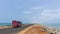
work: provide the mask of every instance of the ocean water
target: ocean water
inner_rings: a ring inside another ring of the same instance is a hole
[[[44,23],[42,24],[50,27],[52,27],[60,29],[60,23]]]
[[[0,26],[11,26],[13,24],[9,23],[0,23]]]

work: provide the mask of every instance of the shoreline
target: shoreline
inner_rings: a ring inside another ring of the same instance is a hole
[[[0,26],[0,29],[11,28],[13,27],[11,26]]]
[[[55,27],[42,24],[36,24],[46,28],[56,29],[60,30],[60,28]],[[5,26],[0,26],[0,29],[8,28],[12,28],[12,26],[11,25],[7,25]],[[26,25],[30,25],[28,24],[23,24],[22,26]]]
[[[34,33],[45,34],[52,34],[50,33],[56,34],[60,34],[60,30],[52,28],[49,28],[49,27],[37,24],[35,24],[26,29],[22,31],[17,33],[18,34],[26,34],[24,33],[29,34],[27,33],[31,34],[30,33],[32,34]],[[31,32],[32,31],[34,32]]]
[[[60,29],[58,29],[54,27],[50,27],[46,25],[44,25],[40,24],[42,25],[38,24],[34,24],[30,27],[32,28],[37,26],[35,25],[37,25],[38,29],[43,30],[41,31],[45,31],[49,33],[55,33],[53,34],[57,33],[55,34],[60,34]],[[0,26],[0,29],[3,29],[8,28],[8,29],[13,27],[11,26]],[[32,25],[30,24],[26,24],[28,27],[28,25]],[[21,26],[25,26],[25,24],[23,25]],[[40,29],[41,28],[43,29]],[[28,31],[27,30],[27,32],[28,32]],[[37,29],[37,28],[36,28],[36,29]]]

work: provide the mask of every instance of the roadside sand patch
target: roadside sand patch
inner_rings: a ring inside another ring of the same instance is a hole
[[[0,29],[11,28],[11,26],[0,26]]]
[[[22,31],[17,33],[18,34],[48,34],[48,32],[43,30],[43,29],[44,28],[39,25],[33,25],[31,26],[26,29]]]

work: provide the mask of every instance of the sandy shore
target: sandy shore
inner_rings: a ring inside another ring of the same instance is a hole
[[[48,32],[43,30],[43,27],[42,27],[38,25],[33,25],[24,30],[20,32],[16,33],[17,34],[48,34]]]
[[[11,28],[13,26],[0,26],[0,29]]]
[[[20,32],[16,33],[17,34],[53,34],[51,33],[56,34],[60,34],[60,30],[52,28],[46,27],[48,26],[37,25],[33,25],[24,30]]]

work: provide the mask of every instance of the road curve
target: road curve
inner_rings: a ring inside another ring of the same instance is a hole
[[[25,29],[30,26],[33,26],[31,25],[24,25],[26,26],[22,26],[18,28],[10,28],[4,29],[0,29],[0,34],[15,34]]]

